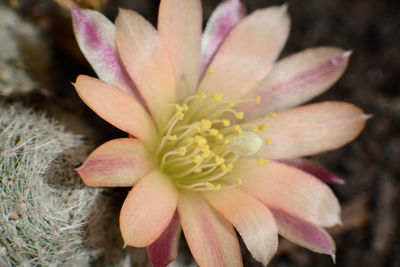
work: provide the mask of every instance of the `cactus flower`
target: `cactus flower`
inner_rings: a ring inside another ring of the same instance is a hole
[[[254,258],[265,265],[270,261],[278,247],[278,234],[297,244],[319,253],[335,256],[335,244],[324,228],[340,223],[340,204],[326,183],[342,181],[319,164],[301,158],[341,147],[354,139],[362,130],[368,117],[361,109],[351,104],[333,101],[299,106],[328,89],[343,73],[347,65],[350,52],[334,47],[320,47],[312,48],[278,60],[279,55],[288,37],[290,22],[286,6],[275,6],[255,11],[245,17],[243,2],[239,0],[225,0],[219,5],[202,32],[202,13],[200,0],[161,0],[157,30],[139,14],[130,10],[121,9],[114,24],[98,12],[72,8],[74,30],[80,47],[100,79],[80,75],[74,85],[81,99],[103,119],[130,135],[127,137],[109,141],[93,151],[86,161],[77,171],[88,186],[101,187],[131,187],[120,212],[120,230],[126,246],[147,247],[150,259],[154,266],[165,266],[176,258],[178,241],[182,230],[194,259],[201,266],[242,266],[241,254],[235,228]]]

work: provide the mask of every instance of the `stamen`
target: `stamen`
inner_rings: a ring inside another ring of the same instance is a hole
[[[268,137],[267,136],[264,140],[266,145],[269,145],[271,142],[270,138]]]

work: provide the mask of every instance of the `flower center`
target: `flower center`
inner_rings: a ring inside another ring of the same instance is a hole
[[[246,157],[257,153],[262,145],[262,141],[255,132],[267,129],[268,124],[255,127],[242,127],[241,125],[232,123],[232,121],[241,121],[244,117],[243,112],[238,112],[234,108],[237,103],[229,103],[223,100],[223,95],[218,93],[201,94],[191,96],[184,100],[182,105],[171,105],[175,111],[166,126],[160,132],[160,142],[155,154],[161,170],[169,176],[177,187],[190,190],[198,191],[219,190],[224,187],[233,187],[241,184],[241,178],[227,178],[226,175],[233,170],[236,161],[241,157]],[[265,164],[267,160],[259,159],[259,164]],[[259,103],[259,97],[253,101]]]

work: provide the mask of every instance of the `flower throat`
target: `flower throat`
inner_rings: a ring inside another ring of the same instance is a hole
[[[262,145],[262,140],[254,133],[260,131],[267,131],[268,123],[255,127],[233,124],[232,121],[241,121],[244,117],[243,112],[237,112],[234,108],[238,103],[224,101],[222,93],[203,93],[191,96],[184,100],[182,105],[171,105],[174,109],[174,113],[167,124],[161,132],[160,142],[155,154],[161,170],[169,176],[178,188],[197,191],[219,190],[222,188],[239,186],[242,181],[239,177],[235,178],[225,178],[226,174],[232,171],[237,160],[241,157],[246,157],[257,153]],[[257,163],[264,164],[268,161],[260,158]],[[242,102],[254,101],[259,104],[260,98],[253,100],[247,100]]]

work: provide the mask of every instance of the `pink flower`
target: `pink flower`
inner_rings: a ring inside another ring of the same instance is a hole
[[[321,166],[301,158],[341,147],[351,141],[361,132],[368,117],[356,106],[341,102],[325,102],[295,107],[326,91],[344,73],[350,53],[334,47],[322,47],[312,48],[276,61],[288,37],[290,22],[285,6],[260,9],[245,17],[243,3],[239,0],[226,0],[219,5],[202,34],[202,14],[200,0],[161,0],[157,30],[135,11],[121,9],[114,25],[98,12],[87,10],[72,9],[75,31],[79,45],[101,80],[82,75],[78,76],[75,87],[82,100],[100,116],[116,127],[128,133],[131,137],[112,140],[97,148],[77,171],[87,185],[99,187],[133,187],[122,206],[119,224],[125,245],[148,248],[149,256],[155,266],[165,266],[176,257],[178,240],[182,229],[192,254],[200,266],[243,266],[235,228],[256,260],[266,265],[277,250],[278,234],[313,251],[334,256],[335,248],[333,240],[323,228],[340,223],[340,207],[336,198],[325,182],[342,182],[338,178]]]

